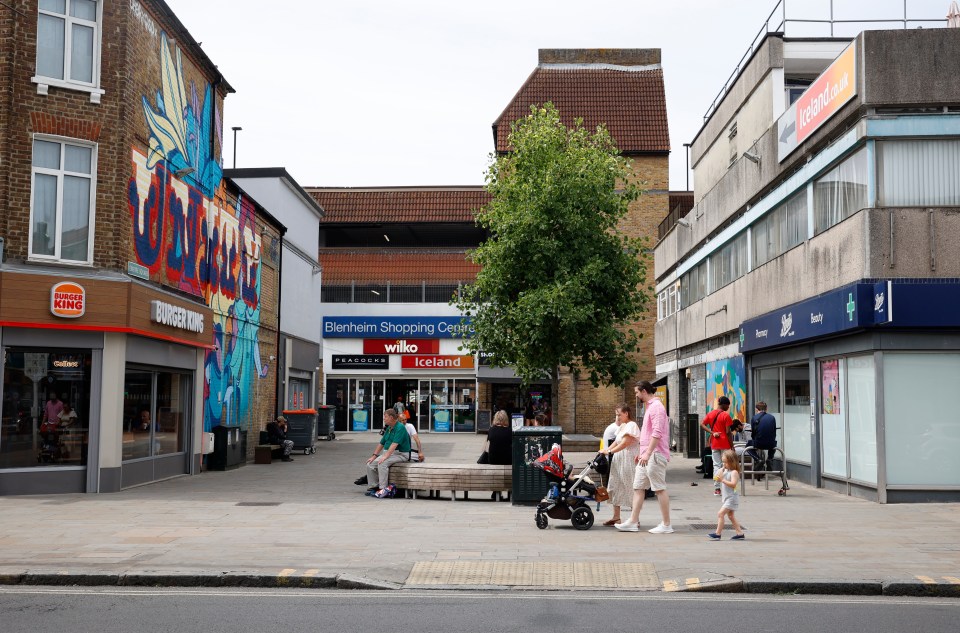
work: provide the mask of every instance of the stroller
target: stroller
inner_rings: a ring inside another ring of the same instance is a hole
[[[598,453],[575,478],[571,478],[572,465],[564,463],[561,446],[555,443],[550,451],[535,461],[532,465],[543,470],[550,484],[547,494],[538,504],[535,521],[538,529],[545,529],[548,525],[548,517],[558,520],[570,520],[576,530],[589,530],[594,522],[594,514],[588,504],[592,501],[596,503],[597,485],[586,475],[589,471],[605,462],[605,456]]]
[[[37,459],[38,463],[56,463],[69,458],[69,451],[61,440],[60,431],[57,424],[46,422],[41,425],[39,430],[40,444]]]

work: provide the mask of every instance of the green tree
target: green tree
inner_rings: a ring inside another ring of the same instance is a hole
[[[621,156],[607,130],[601,126],[592,134],[577,120],[572,128],[565,127],[556,108],[551,103],[531,107],[531,114],[511,125],[510,153],[495,157],[486,174],[486,188],[492,195],[491,202],[477,213],[477,222],[492,235],[468,256],[482,267],[474,283],[465,287],[455,305],[472,320],[476,335],[464,340],[464,347],[473,352],[484,351],[493,366],[511,366],[526,385],[550,375],[553,382],[553,404],[557,402],[558,367],[567,367],[576,375],[587,374],[592,384],[621,385],[637,373],[637,364],[632,356],[640,336],[628,326],[641,317],[649,300],[649,290],[645,285],[647,258],[643,240],[622,235],[617,226],[641,191],[631,178],[628,162]]]

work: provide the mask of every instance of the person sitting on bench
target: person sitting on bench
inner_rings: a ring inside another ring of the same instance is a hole
[[[275,421],[268,424],[266,428],[268,435],[270,444],[277,444],[283,446],[283,456],[280,461],[289,462],[294,461],[291,454],[294,445],[293,441],[286,439],[288,425],[285,417],[281,415],[277,417]]]

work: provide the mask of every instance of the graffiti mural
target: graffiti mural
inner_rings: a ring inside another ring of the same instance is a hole
[[[206,353],[204,376],[204,430],[219,424],[248,426],[256,379],[266,378],[269,368],[261,361],[259,349],[261,270],[261,239],[256,229],[256,206],[237,192],[230,194],[223,179],[221,166],[212,149],[212,134],[222,138],[222,126],[212,86],[206,85],[201,103],[197,86],[191,82],[188,99],[179,49],[172,55],[166,35],[161,35],[161,85],[153,100],[143,97],[144,115],[150,135],[147,154],[133,147],[131,160],[132,174],[128,188],[128,202],[133,231],[133,252],[137,262],[147,268],[151,280],[203,299],[214,311],[212,349]]]
[[[722,396],[727,396],[732,403],[729,412],[732,418],[747,422],[747,409],[745,371],[744,359],[741,355],[732,358],[706,363],[706,407],[708,412],[714,408],[716,399]]]

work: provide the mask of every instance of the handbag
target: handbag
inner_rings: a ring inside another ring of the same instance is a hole
[[[477,464],[489,464],[489,454],[487,451],[483,451],[477,460]]]
[[[596,502],[602,502],[607,500],[610,498],[610,494],[605,486],[600,485],[596,487],[595,498]]]

